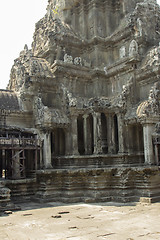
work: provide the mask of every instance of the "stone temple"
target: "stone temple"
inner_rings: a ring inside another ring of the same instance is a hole
[[[155,0],[49,0],[46,15],[36,24],[31,50],[26,46],[15,61],[11,71],[9,83],[6,90],[0,90],[0,207],[4,209],[12,205],[11,202],[33,201],[72,202],[129,202],[144,200],[152,202],[160,200],[160,174],[159,170],[160,160],[160,7]]]

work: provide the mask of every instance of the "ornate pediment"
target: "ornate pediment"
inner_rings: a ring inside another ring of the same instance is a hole
[[[157,116],[160,116],[160,83],[158,82],[156,82],[151,89],[149,95],[148,100],[145,101],[140,104],[137,109],[137,114],[138,118],[142,119],[145,118]]]

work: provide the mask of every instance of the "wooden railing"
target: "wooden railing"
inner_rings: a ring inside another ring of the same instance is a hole
[[[41,146],[41,142],[40,139],[28,138],[14,138],[0,137],[0,146],[17,146],[28,147],[26,146],[30,147],[29,146],[35,147],[39,147]]]

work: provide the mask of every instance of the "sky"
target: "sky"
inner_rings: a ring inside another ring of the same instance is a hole
[[[19,53],[23,50],[25,44],[27,44],[30,49],[33,38],[33,35],[35,27],[35,23],[39,21],[45,14],[48,1],[49,0],[6,0],[8,1],[1,0],[0,3],[0,89],[5,89],[9,81],[10,71],[15,59],[19,57]],[[156,1],[160,4],[160,0]]]
[[[24,46],[26,43],[30,49],[33,38],[33,34],[35,29],[35,23],[39,21],[45,14],[48,0],[0,0],[0,89],[5,89],[9,81],[10,71],[15,59],[19,56],[20,51],[24,50]]]

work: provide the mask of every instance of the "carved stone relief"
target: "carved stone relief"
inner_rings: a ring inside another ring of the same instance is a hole
[[[126,51],[125,46],[122,46],[119,51],[119,53],[120,59],[125,57],[126,55]]]
[[[65,54],[64,57],[64,62],[67,63],[73,64],[73,57],[67,54]]]
[[[137,24],[139,35],[140,36],[142,36],[142,30],[143,32],[142,26],[142,22],[140,18],[137,19]]]
[[[77,65],[81,65],[82,67],[82,61],[80,57],[76,57],[74,60],[74,64]]]
[[[137,55],[138,53],[138,45],[136,41],[134,40],[132,40],[129,46],[129,57],[133,57]]]

